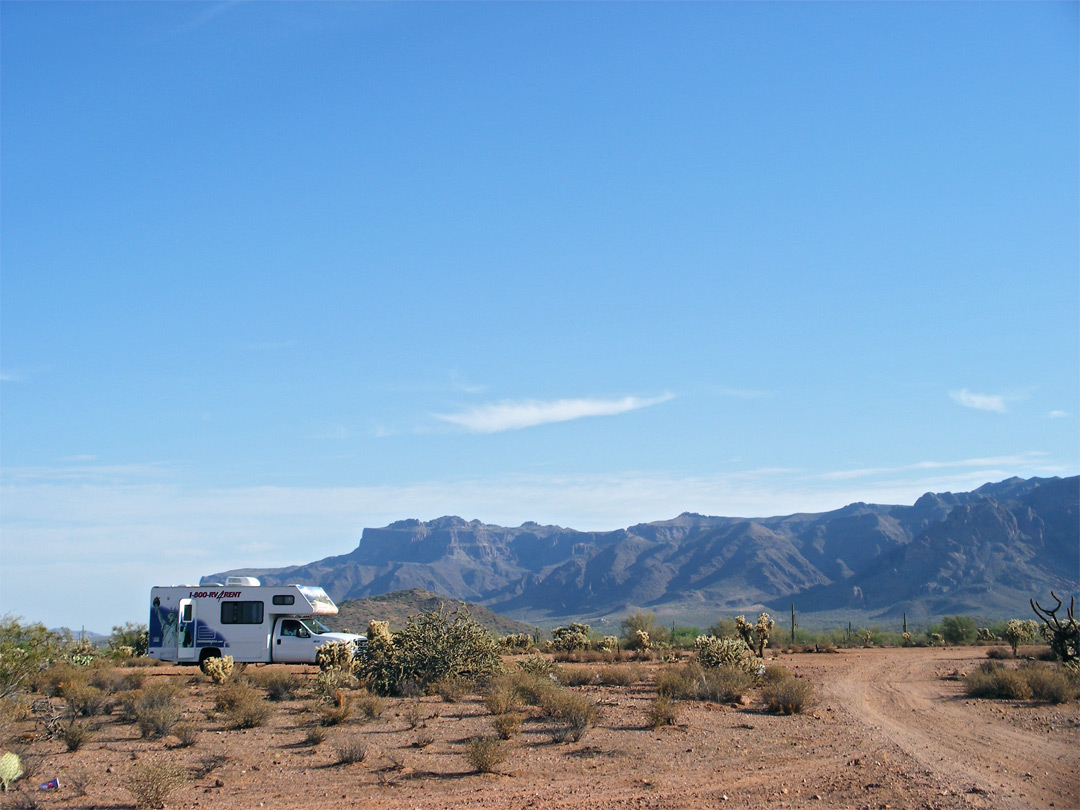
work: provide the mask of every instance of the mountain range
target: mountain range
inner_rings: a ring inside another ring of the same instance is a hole
[[[647,609],[665,618],[708,623],[721,615],[761,609],[786,612],[794,604],[802,616],[896,619],[902,614],[918,619],[960,613],[989,618],[1028,617],[1030,597],[1046,602],[1052,589],[1060,596],[1080,591],[1080,477],[1064,478],[1012,478],[965,493],[926,493],[911,506],[855,503],[834,511],[763,518],[712,517],[687,512],[674,518],[606,532],[586,532],[528,522],[512,529],[448,516],[429,521],[410,519],[364,530],[357,548],[350,553],[284,569],[248,568],[208,575],[202,582],[217,582],[229,575],[258,576],[265,584],[298,583],[322,585],[336,602],[416,588],[476,603],[523,622],[550,625],[574,618],[602,623]]]

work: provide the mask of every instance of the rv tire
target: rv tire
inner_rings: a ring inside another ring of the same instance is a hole
[[[199,663],[200,668],[205,674],[205,663],[208,659],[221,657],[221,651],[215,648],[205,648],[200,652]]]

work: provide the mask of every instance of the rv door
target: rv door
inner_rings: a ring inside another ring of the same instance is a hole
[[[194,601],[190,599],[181,599],[179,603],[178,618],[178,631],[177,635],[178,643],[177,660],[181,661],[192,660],[196,659],[196,650],[195,646],[196,628],[195,605]]]

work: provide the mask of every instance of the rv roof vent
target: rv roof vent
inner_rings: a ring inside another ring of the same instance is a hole
[[[253,587],[260,586],[260,582],[256,577],[238,576],[231,576],[226,578],[226,586],[248,586]]]

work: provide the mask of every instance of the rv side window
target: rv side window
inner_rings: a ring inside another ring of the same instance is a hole
[[[221,624],[261,624],[263,620],[263,601],[221,601]]]
[[[293,605],[295,601],[295,597],[292,595],[274,595],[272,599],[273,605]]]

